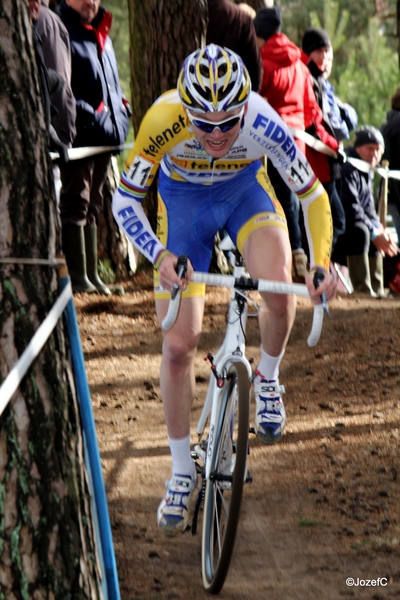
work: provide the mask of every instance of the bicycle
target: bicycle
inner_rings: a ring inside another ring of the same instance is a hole
[[[227,247],[225,242],[225,250],[230,250],[234,257],[232,275],[215,274],[195,272],[193,281],[213,286],[224,286],[232,289],[228,311],[226,335],[216,355],[208,354],[211,370],[207,394],[196,428],[198,440],[192,452],[197,472],[201,475],[202,481],[196,500],[191,530],[193,535],[197,532],[198,511],[203,507],[202,540],[202,581],[206,591],[216,594],[221,590],[227,575],[233,551],[239,519],[244,484],[251,482],[252,478],[247,466],[247,458],[249,451],[249,432],[255,433],[249,426],[250,392],[253,374],[250,362],[245,356],[246,320],[248,316],[257,316],[258,312],[255,302],[248,295],[249,291],[265,291],[275,293],[294,294],[309,297],[306,285],[251,279],[246,273],[242,257],[236,249]],[[327,313],[326,302],[314,306],[313,324],[308,340],[309,346],[315,346],[320,336],[324,309]],[[163,329],[168,330],[173,326],[179,310],[180,292],[176,285],[172,291],[168,311],[162,323]],[[186,257],[178,257],[177,273],[181,279],[185,271]],[[252,313],[247,312],[249,302],[257,310]],[[318,287],[319,281],[315,279],[314,284]]]

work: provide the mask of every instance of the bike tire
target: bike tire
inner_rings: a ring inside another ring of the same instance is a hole
[[[207,592],[216,594],[221,590],[227,575],[233,551],[240,514],[242,495],[247,472],[248,439],[249,425],[250,391],[249,378],[246,366],[241,361],[230,366],[224,391],[223,407],[216,428],[212,456],[207,458],[211,463],[210,477],[205,483],[202,534],[202,573],[203,585]],[[235,458],[234,463],[230,468],[233,476],[230,483],[216,479],[215,475],[222,474],[227,463],[226,454],[233,437],[233,454]]]

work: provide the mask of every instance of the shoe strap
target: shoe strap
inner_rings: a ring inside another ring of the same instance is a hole
[[[271,380],[271,381],[264,379],[262,375],[258,372],[256,370],[256,374],[260,376],[260,382],[256,382],[259,383],[267,384],[270,388],[268,391],[272,393],[273,392],[280,394],[284,394],[285,393],[285,389],[284,385],[281,385],[276,381]]]
[[[265,404],[265,408],[259,412],[261,412],[261,413],[274,411],[278,409],[282,406],[282,403],[280,399],[276,399],[278,400],[264,400]]]
[[[174,475],[166,481],[165,486],[167,489],[173,493],[177,493],[179,494],[184,493],[188,493],[194,489],[195,485],[195,481],[189,476],[178,475]]]

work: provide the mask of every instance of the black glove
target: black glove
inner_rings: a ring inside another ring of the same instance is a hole
[[[65,164],[69,161],[68,148],[65,144],[61,142],[53,126],[51,124],[49,129],[50,137],[50,149],[59,153],[59,159],[57,159],[61,164]]]
[[[347,160],[347,156],[343,149],[339,148],[338,147],[337,154],[337,160],[339,164],[342,164],[346,162]]]

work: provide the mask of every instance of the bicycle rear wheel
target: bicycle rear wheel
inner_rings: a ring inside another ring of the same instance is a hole
[[[211,463],[210,477],[205,484],[202,536],[202,575],[204,588],[211,593],[218,593],[223,586],[230,564],[239,519],[243,488],[246,477],[246,469],[248,449],[249,416],[250,394],[248,373],[244,363],[238,362],[233,364],[229,370],[224,391],[223,407],[216,428],[212,456],[207,458]]]

